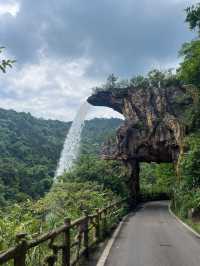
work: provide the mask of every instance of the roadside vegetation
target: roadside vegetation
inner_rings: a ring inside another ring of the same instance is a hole
[[[185,139],[183,146],[183,153],[180,162],[178,172],[178,179],[175,187],[173,196],[172,207],[177,214],[182,218],[190,221],[196,229],[199,229],[200,217],[200,118],[199,120],[200,114],[200,4],[189,7],[186,11],[187,14],[186,21],[189,25],[190,29],[197,32],[196,39],[190,42],[184,44],[180,52],[180,55],[183,59],[177,74],[180,79],[189,87],[196,103],[192,110],[188,110],[187,116],[188,128],[190,133]]]
[[[7,209],[2,208],[0,212],[0,251],[7,249],[15,244],[15,238],[18,233],[25,232],[28,234],[28,239],[31,239],[43,233],[53,229],[63,224],[65,217],[70,218],[73,220],[82,217],[84,214],[84,209],[90,213],[94,213],[95,208],[101,208],[106,207],[108,203],[117,201],[120,197],[115,194],[110,190],[106,188],[94,181],[93,182],[85,181],[84,182],[63,180],[64,182],[54,185],[51,191],[38,201],[27,200],[23,203],[16,203],[6,208]]]

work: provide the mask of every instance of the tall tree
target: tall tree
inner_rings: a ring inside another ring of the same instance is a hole
[[[186,22],[188,22],[191,30],[195,29],[197,28],[200,34],[200,3],[196,4],[198,5],[194,5],[192,6],[187,8],[186,11],[187,15],[186,18]]]
[[[183,61],[179,70],[179,74],[181,79],[187,84],[191,84],[196,86],[196,87],[200,88],[200,38],[199,40],[200,34],[200,4],[195,5],[197,6],[192,6],[187,8],[186,11],[186,22],[189,23],[189,26],[191,30],[198,30],[198,38],[190,42],[184,44],[180,52],[180,56],[184,57],[183,58]]]

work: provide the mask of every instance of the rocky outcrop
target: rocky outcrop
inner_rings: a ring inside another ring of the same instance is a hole
[[[147,88],[142,88],[130,87],[123,89],[117,89],[116,87],[114,91],[102,90],[98,91],[88,98],[88,102],[93,105],[109,107],[124,115],[125,119],[124,124],[119,128],[115,141],[109,141],[103,150],[103,156],[107,159],[116,159],[121,160],[129,166],[131,173],[130,185],[132,189],[132,194],[137,194],[139,190],[139,166],[140,162],[154,162],[158,163],[165,162],[171,162],[176,163],[178,159],[180,151],[181,143],[185,133],[185,127],[183,122],[185,111],[188,107],[193,104],[193,98],[187,93],[186,88],[180,86],[178,87],[171,86],[163,88],[153,87],[149,87]]]

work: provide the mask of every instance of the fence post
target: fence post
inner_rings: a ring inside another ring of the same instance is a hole
[[[67,218],[65,218],[64,221],[65,226],[67,227],[64,233],[63,249],[62,253],[63,251],[62,258],[62,266],[70,266],[70,250],[71,246],[70,231],[71,219]]]
[[[84,223],[84,242],[85,252],[85,256],[88,260],[89,258],[89,221],[88,212],[86,211],[84,211],[85,218]]]
[[[107,231],[108,227],[107,229],[107,215],[108,209],[107,208],[105,209],[103,215],[104,213],[103,220],[103,238],[105,238],[106,237],[108,232]]]
[[[26,238],[27,234],[25,233],[20,233],[16,235],[16,241],[18,244],[16,253],[14,257],[14,266],[26,266],[26,259],[27,243]]]
[[[94,210],[96,210],[96,221],[95,232],[95,236],[98,242],[100,239],[100,211],[98,208]]]

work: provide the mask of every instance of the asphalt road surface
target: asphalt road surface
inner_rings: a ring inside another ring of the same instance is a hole
[[[125,222],[112,248],[106,263],[106,266],[200,266],[200,239],[191,233],[173,217],[168,213],[168,202],[152,202],[143,205],[139,211],[129,216],[129,217]]]

